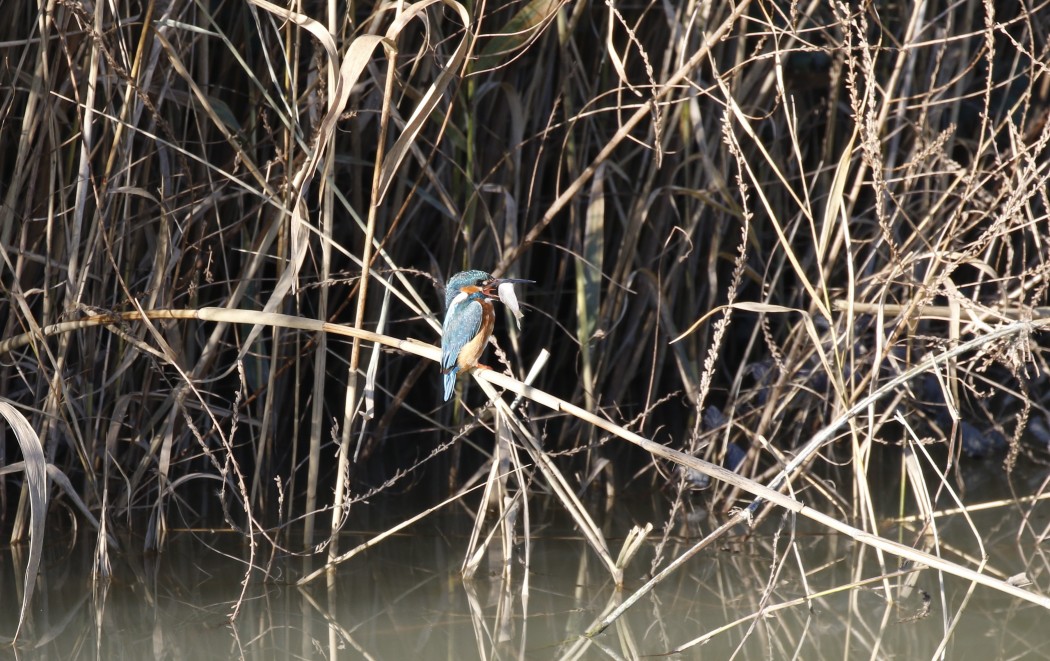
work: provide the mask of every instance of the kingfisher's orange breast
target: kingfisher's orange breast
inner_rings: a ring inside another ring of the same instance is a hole
[[[482,322],[479,332],[469,341],[463,347],[459,353],[457,363],[462,370],[469,370],[476,367],[485,348],[488,339],[491,335],[494,325],[494,307],[486,300],[477,302],[482,306]]]

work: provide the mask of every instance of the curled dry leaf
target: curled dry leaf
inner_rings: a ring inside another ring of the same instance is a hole
[[[514,316],[519,330],[521,329],[521,321],[523,314],[520,310],[514,290],[513,283],[505,282],[499,285],[498,290],[499,297],[502,303],[510,309]]]

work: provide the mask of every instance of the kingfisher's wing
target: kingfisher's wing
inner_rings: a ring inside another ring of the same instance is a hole
[[[441,344],[442,348],[442,373],[444,377],[444,388],[445,402],[450,398],[455,385],[456,375],[458,371],[457,361],[462,348],[477,335],[481,328],[483,316],[482,305],[476,301],[463,301],[454,304],[445,317]]]
[[[483,316],[483,310],[481,304],[475,301],[465,301],[455,305],[451,313],[446,315],[443,326],[442,343],[442,370],[448,370],[455,366],[460,352],[465,345],[478,334],[481,328]]]

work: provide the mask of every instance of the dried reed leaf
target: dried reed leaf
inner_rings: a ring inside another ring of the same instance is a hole
[[[825,208],[824,220],[821,226],[821,233],[816,247],[818,263],[822,263],[827,252],[829,244],[834,228],[838,226],[838,219],[841,215],[843,222],[848,222],[847,214],[848,204],[844,197],[844,192],[853,155],[853,149],[858,132],[854,130],[847,144],[844,148],[840,159],[835,171]]]
[[[24,576],[23,597],[14,639],[17,639],[19,633],[26,620],[36,583],[36,578],[42,554],[45,522],[48,500],[47,466],[40,440],[30,423],[12,403],[4,398],[0,398],[0,417],[4,418],[10,427],[22,452],[25,475],[24,487],[29,495],[31,523],[29,556]]]
[[[523,7],[494,35],[488,40],[473,68],[474,73],[487,71],[498,67],[536,38],[553,18],[558,9],[564,4],[563,0],[532,0]]]
[[[410,149],[419,133],[440,101],[443,94],[448,87],[459,75],[472,42],[472,35],[470,29],[464,29],[461,39],[449,60],[442,68],[437,78],[428,88],[405,125],[401,135],[390,149],[383,162],[379,180],[378,193],[375,197],[375,203],[379,204],[385,197],[402,161]],[[466,7],[454,0],[424,0],[409,6],[387,32],[387,38],[393,42],[406,23],[431,5],[440,1],[457,12],[465,28],[469,28],[471,21],[470,14]]]
[[[587,408],[593,408],[596,376],[594,369],[593,342],[601,307],[601,277],[603,272],[605,201],[605,178],[606,164],[601,162],[596,169],[591,182],[582,242],[582,254],[575,260],[576,283],[577,337],[580,346],[583,390],[587,399]]]
[[[499,299],[511,312],[515,319],[519,330],[521,329],[521,320],[524,316],[519,307],[514,288],[514,284],[510,282],[505,282],[500,284],[497,289]]]

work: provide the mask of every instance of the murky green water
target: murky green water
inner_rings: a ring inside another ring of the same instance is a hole
[[[114,579],[106,590],[91,587],[90,540],[76,544],[56,533],[50,536],[28,627],[16,651],[20,658],[179,659],[628,659],[662,654],[705,636],[707,641],[672,658],[821,659],[934,659],[949,627],[945,659],[1050,658],[1050,611],[927,569],[811,598],[804,597],[901,569],[896,559],[888,556],[881,570],[877,555],[845,538],[820,534],[800,520],[792,538],[790,520],[777,513],[751,536],[737,535],[701,552],[600,635],[588,640],[580,635],[645,581],[659,529],[627,570],[627,589],[618,592],[597,558],[562,517],[533,504],[533,538],[526,586],[521,543],[517,548],[510,581],[501,580],[498,557],[476,581],[464,582],[459,573],[471,523],[464,509],[449,509],[339,566],[333,577],[298,588],[293,581],[313,567],[310,560],[265,551],[255,562],[269,571],[247,570],[244,541],[229,533],[180,532],[161,556],[148,556],[131,549],[113,556]],[[1004,577],[1026,571],[1038,593],[1050,589],[1047,546],[1033,541],[1049,522],[1050,504],[1033,510],[1026,533],[1019,536],[1021,508],[1006,507],[973,514],[989,557],[986,572]],[[0,615],[0,636],[14,633],[23,562],[18,548],[0,552],[0,587],[8,600]],[[941,555],[955,561],[978,552],[972,533],[959,516],[940,519]],[[634,500],[631,508],[611,513],[604,524],[615,554],[629,525],[666,516]],[[696,541],[673,537],[663,553],[674,558]],[[345,535],[340,548],[347,549],[385,528]],[[901,541],[919,546],[914,533],[904,532]],[[896,525],[883,524],[882,534],[893,534]],[[886,600],[886,586],[897,597],[894,604]],[[246,573],[251,578],[241,598]]]

